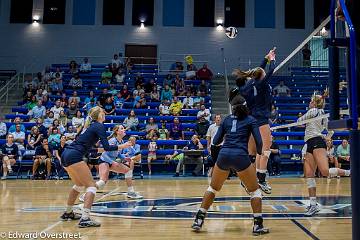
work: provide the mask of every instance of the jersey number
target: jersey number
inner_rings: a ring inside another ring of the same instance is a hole
[[[237,120],[233,120],[232,123],[231,133],[232,132],[236,132],[236,128]]]

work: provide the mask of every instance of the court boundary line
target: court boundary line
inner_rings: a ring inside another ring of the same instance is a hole
[[[319,240],[321,239],[317,237],[310,231],[304,226],[300,223],[294,219],[292,218],[290,218],[288,219],[292,222],[298,227],[305,233],[314,240]]]

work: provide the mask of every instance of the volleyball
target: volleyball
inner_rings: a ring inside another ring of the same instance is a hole
[[[225,32],[226,36],[233,39],[234,38],[236,38],[238,32],[237,28],[233,27],[228,27]]]

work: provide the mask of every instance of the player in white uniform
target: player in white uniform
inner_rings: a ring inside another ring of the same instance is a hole
[[[312,216],[321,210],[316,200],[316,188],[315,173],[317,167],[322,175],[326,177],[328,176],[332,177],[337,176],[349,176],[351,171],[334,168],[329,168],[329,165],[327,155],[327,148],[325,139],[322,133],[328,126],[328,118],[321,118],[323,119],[315,120],[306,124],[304,141],[306,142],[306,151],[304,164],[305,176],[307,179],[307,183],[310,201],[310,205],[305,214],[307,216]],[[325,115],[324,109],[325,105],[325,96],[319,95],[313,95],[309,107],[310,108],[307,113],[298,119],[298,122],[318,117]]]

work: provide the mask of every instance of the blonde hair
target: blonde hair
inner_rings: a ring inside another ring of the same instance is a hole
[[[33,126],[31,129],[31,134],[34,134],[35,129],[39,129],[38,128],[37,126]]]
[[[260,79],[264,71],[261,67],[257,67],[252,69],[251,69],[247,71],[243,71],[239,69],[234,69],[232,73],[232,75],[233,75],[237,78],[245,79],[249,78]]]
[[[120,127],[121,125],[123,128],[123,125],[119,124],[120,125],[115,125],[112,130],[112,132],[110,136],[107,138],[110,139],[114,137],[117,137],[117,133],[116,133]]]
[[[325,89],[324,93],[322,95],[316,94],[316,93],[315,91],[311,99],[311,100],[314,104],[316,108],[318,108],[323,109],[325,106],[325,98],[328,97],[329,97],[329,93],[328,89]]]
[[[131,141],[136,141],[136,137],[135,136],[131,136],[131,138],[130,136],[128,140]]]
[[[102,112],[102,108],[98,106],[91,108],[85,121],[84,128],[85,129],[89,127],[92,121],[97,121],[97,119],[98,119],[101,112]]]

